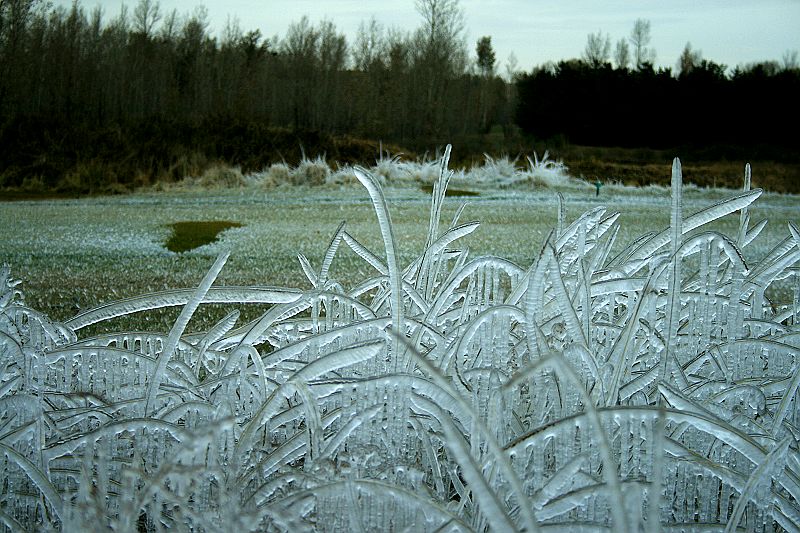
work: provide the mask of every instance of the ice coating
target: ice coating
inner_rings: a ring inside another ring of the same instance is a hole
[[[758,241],[766,220],[751,225],[749,210],[762,191],[750,188],[751,171],[746,167],[744,191],[684,217],[680,161],[673,161],[669,227],[636,240],[613,258],[610,250],[620,234],[619,215],[596,206],[569,222],[560,196],[556,229],[538,246],[534,261],[523,265],[495,256],[472,257],[460,243],[480,229],[477,222],[441,221],[449,173],[447,149],[437,172],[426,238],[416,258],[402,264],[382,181],[363,168],[357,171],[376,212],[385,250],[369,251],[344,224],[330,228],[332,238],[322,257],[299,256],[311,288],[213,287],[224,254],[199,287],[158,292],[100,305],[60,324],[26,305],[10,268],[0,269],[0,450],[5,482],[0,488],[0,527],[9,530],[84,530],[107,526],[117,530],[435,531],[637,530],[796,530],[800,524],[799,388],[800,382],[799,280],[800,233],[790,221],[783,239],[757,262],[745,260],[745,249]],[[169,306],[186,306],[171,332],[111,331],[87,339],[81,336],[85,326]],[[187,317],[211,303],[272,305],[262,316],[241,325],[234,309],[205,332],[185,334]],[[346,251],[364,263],[372,276],[348,287],[335,278],[335,265]],[[793,302],[770,302],[768,289],[775,283],[793,284]],[[713,223],[739,211],[739,224],[731,237],[713,229]]]

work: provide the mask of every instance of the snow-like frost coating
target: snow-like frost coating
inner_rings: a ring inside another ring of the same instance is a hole
[[[442,221],[445,190],[453,175],[447,168],[448,148],[436,172],[425,244],[415,259],[402,263],[381,182],[391,174],[393,161],[381,161],[383,178],[356,170],[376,210],[385,250],[371,250],[341,224],[321,257],[298,256],[311,289],[211,287],[227,256],[223,254],[197,289],[177,289],[108,303],[59,324],[27,306],[8,266],[0,270],[0,456],[4,475],[0,490],[0,523],[5,530],[226,531],[535,531],[540,529],[746,531],[797,530],[800,525],[800,411],[797,404],[800,385],[800,234],[791,222],[783,241],[749,261],[745,248],[758,245],[763,222],[751,226],[748,210],[761,191],[751,191],[748,166],[743,192],[692,213],[682,198],[680,162],[674,161],[670,227],[635,240],[614,256],[610,252],[620,233],[619,215],[595,206],[570,223],[560,203],[557,228],[542,242],[534,262],[520,265],[498,256],[473,257],[457,243],[478,229],[478,222]],[[186,306],[171,332],[110,331],[90,338],[81,337],[84,327],[136,312],[146,313],[173,306]],[[211,303],[272,305],[263,315],[243,324],[236,309],[204,333],[184,333],[189,315]],[[356,257],[372,274],[349,287],[332,277],[332,263]],[[739,211],[738,231],[729,237],[706,227]],[[768,288],[778,282],[793,286],[792,303],[770,302]],[[558,170],[545,159],[530,162],[530,171]],[[108,246],[117,236],[103,232],[97,246]]]

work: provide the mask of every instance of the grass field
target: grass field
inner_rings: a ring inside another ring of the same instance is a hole
[[[170,288],[195,286],[215,257],[223,248],[231,251],[231,257],[216,283],[227,285],[265,285],[305,288],[309,286],[297,259],[299,252],[318,265],[338,224],[345,220],[349,232],[376,252],[383,247],[368,196],[359,185],[312,187],[284,186],[269,190],[253,187],[230,189],[167,191],[95,198],[8,202],[0,204],[0,261],[10,264],[13,274],[22,280],[28,305],[62,321],[85,309],[110,300]],[[450,220],[460,204],[467,202],[461,221],[478,220],[482,226],[464,241],[472,255],[498,255],[527,268],[557,221],[557,192],[563,193],[568,221],[599,204],[620,213],[621,229],[613,250],[618,251],[645,232],[665,229],[669,224],[669,189],[661,187],[632,188],[608,185],[597,198],[593,186],[575,184],[559,189],[520,184],[510,188],[486,184],[468,184],[478,196],[448,197],[442,220]],[[386,190],[403,266],[422,250],[429,215],[430,195],[411,183]],[[770,220],[756,247],[746,250],[756,260],[787,234],[786,222],[800,219],[800,202],[796,196],[763,194],[751,208],[751,221]],[[230,221],[243,226],[222,232],[216,242],[180,254],[166,248],[174,223],[197,221]],[[367,276],[369,267],[353,253],[343,252],[337,260],[332,276],[346,286]],[[687,188],[684,194],[685,212],[690,213],[731,194],[734,190]],[[735,235],[738,218],[731,215],[714,229]]]
[[[195,284],[219,250],[229,249],[232,255],[218,282],[229,285],[249,284],[296,286],[307,284],[297,260],[298,252],[318,261],[340,222],[346,220],[348,231],[376,251],[382,246],[368,197],[358,188],[324,188],[288,187],[266,192],[252,190],[167,192],[81,199],[5,203],[0,210],[0,224],[8,230],[0,241],[0,255],[22,279],[29,304],[64,320],[72,310],[129,294]],[[499,255],[527,267],[557,220],[557,203],[555,190],[533,191],[483,189],[479,197],[448,198],[444,218],[451,217],[463,201],[468,204],[461,218],[481,221],[481,228],[467,239],[471,251],[477,255]],[[604,191],[599,199],[591,192],[564,192],[568,220],[599,204],[621,213],[622,233],[617,240],[617,251],[644,232],[664,229],[669,223],[669,190],[653,188],[614,193]],[[427,193],[410,189],[388,189],[387,194],[403,260],[408,261],[423,247],[430,199]],[[195,220],[231,220],[243,226],[225,231],[217,242],[182,253],[170,252],[166,246],[174,223]],[[765,254],[767,244],[776,244],[786,231],[786,221],[798,219],[800,207],[797,196],[763,195],[751,209],[752,220],[769,219],[760,251]],[[696,210],[732,192],[696,189],[687,194],[686,211]],[[345,283],[360,279],[365,273],[340,266],[333,276]],[[730,227],[725,228],[729,233],[738,221],[729,216]]]

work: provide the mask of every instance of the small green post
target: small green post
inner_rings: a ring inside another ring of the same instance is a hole
[[[599,196],[600,190],[603,185],[603,183],[598,179],[597,179],[594,184],[596,188],[596,196]]]

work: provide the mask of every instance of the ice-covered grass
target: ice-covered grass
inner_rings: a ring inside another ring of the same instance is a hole
[[[513,530],[795,530],[800,523],[797,389],[800,384],[800,281],[796,199],[761,195],[761,191],[711,192],[683,188],[676,159],[671,190],[636,197],[625,191],[594,198],[594,191],[567,187],[560,192],[486,188],[464,208],[445,193],[451,178],[444,155],[430,198],[417,190],[382,188],[381,179],[361,168],[353,174],[364,189],[241,190],[57,202],[3,206],[0,223],[17,224],[0,245],[24,285],[14,283],[8,270],[0,273],[0,454],[6,481],[0,488],[0,521],[7,529],[82,530],[108,526],[116,530],[417,530],[422,531]],[[79,260],[95,267],[89,278],[116,282],[122,299],[51,320],[22,296],[45,262],[68,291],[80,274]],[[179,256],[163,250],[164,221],[214,211],[248,226],[227,230],[222,240]],[[170,324],[138,332],[118,329],[120,316],[154,316],[165,307],[177,310]],[[227,307],[212,325],[192,327],[192,317],[211,305]],[[152,267],[167,290],[139,296],[141,285],[153,283]],[[126,286],[111,265],[133,272],[134,286]],[[240,275],[254,276],[250,287],[234,286]],[[770,299],[770,287],[782,284],[784,297]],[[282,282],[290,267],[303,278]],[[258,304],[264,311],[246,319],[246,310]],[[112,215],[125,223],[107,224]]]

